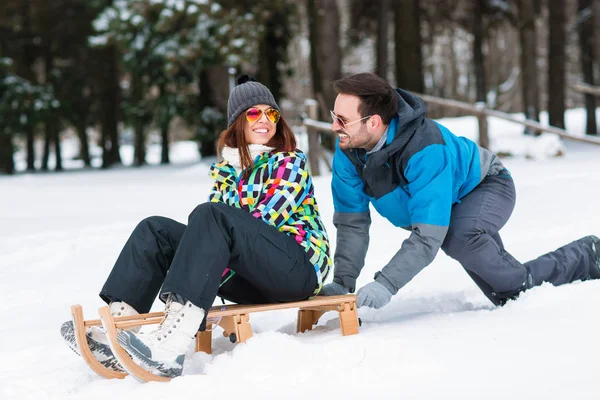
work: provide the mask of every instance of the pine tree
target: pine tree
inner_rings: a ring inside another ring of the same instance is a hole
[[[128,86],[123,101],[125,119],[128,125],[132,126],[135,134],[135,165],[145,164],[145,141],[146,129],[153,123],[161,129],[164,147],[168,144],[167,135],[169,123],[175,115],[182,115],[190,124],[199,126],[197,134],[199,141],[204,136],[210,136],[213,142],[220,125],[224,125],[223,111],[212,108],[210,102],[196,101],[195,97],[206,95],[197,91],[202,85],[198,82],[203,72],[217,65],[237,66],[254,54],[252,44],[258,31],[246,28],[252,23],[253,16],[237,9],[225,9],[216,1],[189,0],[183,1],[169,0],[165,1],[147,0],[116,0],[100,14],[94,22],[97,35],[91,38],[90,43],[97,46],[112,44],[118,48],[123,71],[128,78]],[[168,161],[167,152],[163,149],[163,163]],[[198,110],[194,105],[202,102],[203,110]]]

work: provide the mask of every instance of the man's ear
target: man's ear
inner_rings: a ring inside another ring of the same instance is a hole
[[[374,114],[369,120],[368,122],[372,130],[376,130],[377,129],[383,125],[383,122],[379,114]]]

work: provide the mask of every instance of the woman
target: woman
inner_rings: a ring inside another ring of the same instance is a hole
[[[136,227],[121,253],[100,294],[115,315],[131,315],[148,312],[157,294],[166,305],[166,319],[149,335],[126,330],[119,333],[119,342],[138,364],[154,373],[172,377],[181,375],[185,354],[217,295],[237,303],[265,303],[298,301],[317,295],[332,263],[326,231],[320,218],[311,177],[307,170],[305,155],[297,149],[293,132],[280,116],[280,110],[271,93],[265,86],[245,76],[239,80],[228,101],[228,128],[220,135],[217,147],[224,161],[212,165],[210,171],[214,183],[207,203],[201,204],[192,212],[186,225],[164,217],[147,217]],[[108,347],[105,333],[99,328],[94,328],[87,333],[88,343],[96,356],[104,365],[116,369],[121,368]],[[72,322],[63,324],[62,334],[77,352],[72,336]]]

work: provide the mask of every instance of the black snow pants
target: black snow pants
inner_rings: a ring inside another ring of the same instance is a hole
[[[534,260],[522,264],[506,251],[498,231],[506,224],[514,208],[516,195],[514,182],[508,171],[504,170],[500,175],[488,176],[471,192],[452,208],[450,227],[441,249],[448,255],[459,262],[488,298],[496,305],[501,305],[528,288],[548,282],[555,286],[589,278],[592,261],[591,243],[584,238],[570,243],[556,250],[541,256]]]
[[[176,294],[206,310],[210,308],[217,295],[239,304],[285,302],[302,300],[311,296],[317,285],[316,273],[303,248],[291,237],[242,210],[219,203],[202,203],[190,214],[187,226],[171,219],[155,216],[144,219],[137,225],[121,252],[99,296],[105,301],[124,301],[140,313],[148,312],[160,290],[160,299],[164,302],[170,293]],[[227,267],[236,273],[221,285],[222,277]]]

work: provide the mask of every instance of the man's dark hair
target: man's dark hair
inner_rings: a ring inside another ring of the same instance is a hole
[[[393,117],[396,116],[398,109],[398,94],[385,80],[373,73],[359,73],[334,81],[333,86],[338,94],[343,94],[357,96],[360,100],[358,111],[361,117],[377,114],[381,117],[384,124],[389,124]]]

